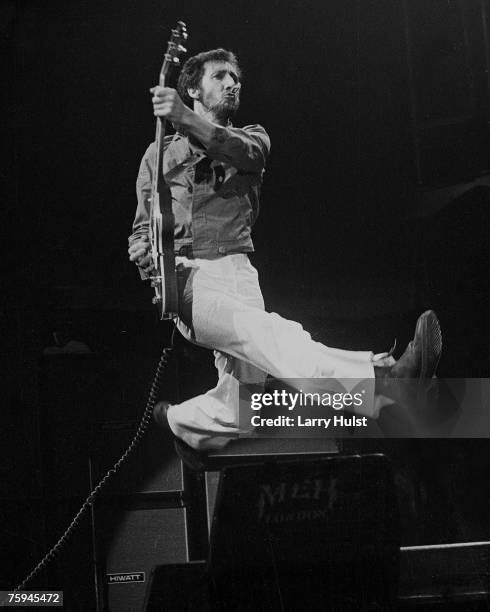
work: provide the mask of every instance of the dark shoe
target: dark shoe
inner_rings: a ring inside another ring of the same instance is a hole
[[[442,335],[438,319],[434,311],[428,310],[419,317],[416,325],[414,338],[408,345],[405,351],[398,361],[385,373],[392,378],[432,378],[435,374],[439,362],[442,349]]]
[[[167,413],[168,409],[170,405],[168,401],[163,400],[156,403],[153,410],[153,419],[156,424],[160,427],[164,429],[171,430],[168,422]]]
[[[174,446],[177,454],[184,464],[193,471],[204,471],[206,466],[207,453],[202,451],[198,451],[192,448],[180,439],[176,438],[174,442]]]
[[[205,464],[205,458],[207,457],[207,453],[194,450],[184,442],[177,438],[175,438],[174,445],[176,452],[180,459],[193,471],[203,471]],[[167,412],[170,406],[169,402],[165,400],[161,400],[155,404],[153,411],[153,420],[159,427],[173,433],[168,423]]]
[[[436,371],[442,348],[442,336],[437,316],[430,310],[423,313],[417,321],[414,337],[398,361],[392,366],[375,367],[375,393],[389,398],[402,407],[411,411],[418,409],[423,409],[430,404],[437,403],[438,395],[438,387],[432,379]]]

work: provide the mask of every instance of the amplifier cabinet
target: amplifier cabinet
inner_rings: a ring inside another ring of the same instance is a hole
[[[136,612],[142,609],[146,590],[153,567],[162,564],[185,563],[189,559],[187,542],[186,511],[184,507],[164,507],[164,499],[160,508],[155,502],[151,508],[147,503],[138,503],[137,498],[128,504],[123,504],[115,498],[110,500],[105,500],[95,515],[95,528],[98,552],[98,569],[97,573],[99,609],[108,612]]]

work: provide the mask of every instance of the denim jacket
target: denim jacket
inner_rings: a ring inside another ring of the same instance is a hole
[[[208,259],[213,259],[227,254],[253,251],[251,229],[259,211],[259,198],[265,164],[270,148],[270,139],[261,125],[250,125],[243,128],[216,127],[211,144],[206,149],[195,139],[180,132],[165,138],[164,145],[163,171],[165,179],[171,190],[173,211],[175,216],[175,254],[186,254],[191,246],[193,256]],[[148,234],[149,215],[152,178],[155,156],[155,142],[148,147],[141,163],[136,184],[138,203],[129,244]]]

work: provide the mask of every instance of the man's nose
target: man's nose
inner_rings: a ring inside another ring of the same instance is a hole
[[[224,87],[228,90],[228,89],[232,89],[236,84],[236,82],[231,75],[227,74],[224,78],[223,83]]]

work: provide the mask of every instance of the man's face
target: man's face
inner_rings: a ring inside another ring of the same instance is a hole
[[[236,66],[227,62],[219,62],[211,61],[204,64],[204,72],[199,89],[199,100],[206,110],[210,111],[218,118],[227,120],[238,110],[239,102],[240,85]]]

